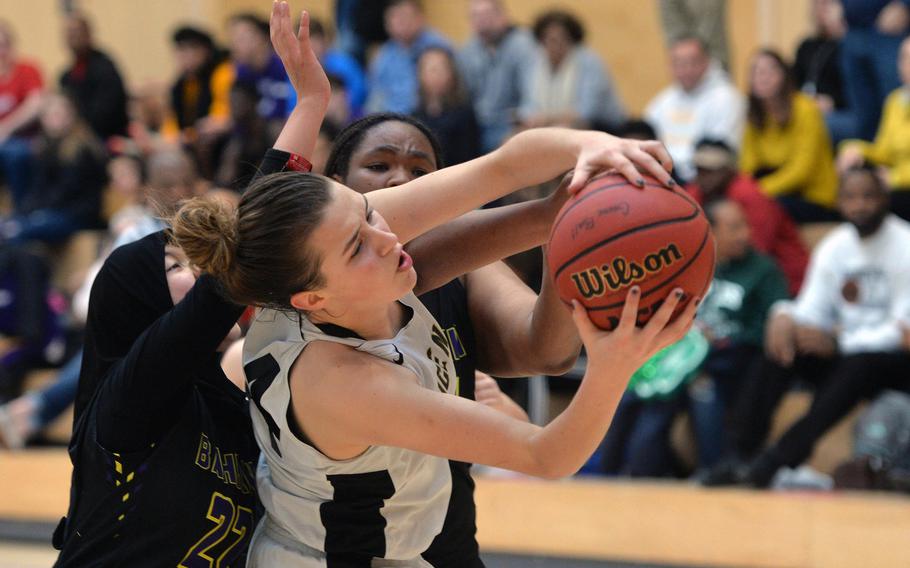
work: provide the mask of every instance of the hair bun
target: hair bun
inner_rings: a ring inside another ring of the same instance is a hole
[[[175,244],[182,249],[190,261],[202,270],[218,277],[227,275],[234,261],[237,239],[237,225],[235,209],[223,200],[201,197],[197,197],[185,203],[174,215],[171,224]]]

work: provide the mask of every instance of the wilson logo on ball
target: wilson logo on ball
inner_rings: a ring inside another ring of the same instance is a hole
[[[629,261],[623,257],[616,257],[609,263],[600,266],[596,266],[571,274],[572,279],[578,291],[585,299],[589,299],[602,296],[608,292],[613,292],[645,279],[649,275],[659,272],[665,268],[683,259],[683,256],[676,244],[671,244],[645,256],[641,262]]]

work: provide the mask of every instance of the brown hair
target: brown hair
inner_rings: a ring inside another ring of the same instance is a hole
[[[171,220],[173,239],[184,251],[191,262],[220,280],[228,296],[236,303],[285,310],[291,310],[290,299],[294,293],[315,289],[325,284],[320,269],[321,258],[305,244],[321,222],[325,209],[332,199],[329,179],[319,175],[295,172],[283,172],[259,177],[245,192],[236,211],[222,201],[196,197],[182,206]]]
[[[77,161],[83,151],[87,151],[93,154],[98,160],[107,160],[107,153],[103,144],[93,131],[86,120],[79,112],[78,107],[72,97],[67,92],[53,92],[43,102],[44,107],[56,101],[61,102],[67,106],[72,117],[72,123],[68,130],[58,139],[57,152],[61,160],[66,163],[71,164]],[[46,147],[50,145],[50,138],[46,133],[42,138],[42,144]]]
[[[753,67],[761,56],[768,57],[775,62],[784,75],[784,79],[779,92],[775,95],[784,110],[782,125],[786,125],[792,116],[793,96],[796,89],[791,68],[779,53],[771,49],[766,48],[758,51],[753,58]],[[767,113],[761,100],[756,97],[750,84],[747,113],[749,122],[757,129],[765,128],[767,117]]]
[[[450,89],[443,97],[442,102],[444,109],[448,110],[459,106],[468,102],[469,98],[453,54],[449,49],[438,46],[434,46],[423,50],[418,57],[418,64],[425,54],[432,52],[437,52],[443,54],[448,64],[452,79],[452,84]],[[425,104],[427,98],[422,84],[418,84],[418,92],[421,104]]]

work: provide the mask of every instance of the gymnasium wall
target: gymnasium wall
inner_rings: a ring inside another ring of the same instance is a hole
[[[265,0],[73,0],[76,4],[91,17],[98,43],[116,58],[129,85],[134,87],[152,80],[170,82],[172,66],[169,38],[172,30],[181,23],[190,22],[201,24],[223,38],[225,23],[230,14],[241,11],[254,11],[267,15],[272,2]],[[526,25],[542,10],[556,6],[569,9],[581,17],[588,31],[588,42],[606,61],[617,80],[624,101],[633,112],[639,112],[651,97],[669,81],[668,66],[659,24],[657,0],[504,0],[515,20]],[[743,86],[748,57],[759,45],[772,45],[792,55],[800,38],[810,31],[809,0],[728,0],[728,29],[735,79]],[[3,8],[0,16],[10,21],[17,31],[21,53],[38,61],[49,79],[55,80],[68,58],[62,39],[62,19],[60,15],[61,0],[2,0]],[[430,23],[458,43],[469,35],[466,0],[423,0]],[[291,1],[294,11],[307,7],[314,15],[331,20],[333,0]]]

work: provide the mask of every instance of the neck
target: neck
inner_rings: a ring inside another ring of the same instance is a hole
[[[314,323],[319,324],[323,323],[336,325],[353,331],[365,339],[370,340],[393,338],[404,325],[404,311],[401,303],[397,302],[369,308],[352,308],[336,311],[332,309],[311,313],[308,318]],[[337,317],[330,316],[329,312],[338,313]]]
[[[443,109],[443,100],[442,96],[438,96],[434,95],[432,96],[428,95],[424,104],[426,112],[431,115],[437,115],[442,113]]]

